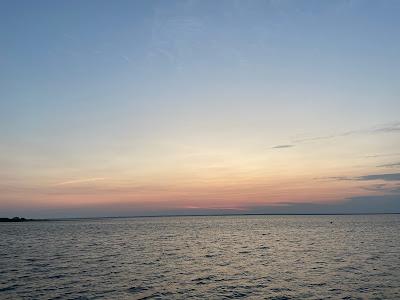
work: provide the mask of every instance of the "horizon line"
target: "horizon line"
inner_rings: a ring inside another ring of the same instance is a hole
[[[253,213],[231,214],[184,214],[162,215],[148,215],[126,216],[108,216],[86,217],[81,217],[49,218],[26,218],[28,222],[29,221],[53,221],[84,220],[107,219],[119,219],[142,218],[153,218],[176,217],[217,217],[240,216],[327,216],[332,215],[330,216],[363,215],[400,215],[400,212],[381,212],[383,213],[375,212],[371,213]],[[0,217],[3,218],[14,218],[12,217]],[[26,217],[19,217],[24,218]]]

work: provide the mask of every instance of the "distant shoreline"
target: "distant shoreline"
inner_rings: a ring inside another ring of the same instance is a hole
[[[18,217],[15,217],[11,218],[0,218],[0,223],[10,222],[15,223],[24,222],[28,222],[45,221],[49,221],[49,219],[30,219]]]
[[[35,219],[31,219],[18,217],[10,218],[0,218],[0,223],[5,222],[27,222],[50,221],[63,221],[86,220],[111,219],[119,219],[142,218],[162,218],[185,217],[225,217],[234,216],[238,217],[243,216],[335,216],[368,215],[399,215],[400,212],[395,212],[391,213],[285,213],[277,213],[241,214],[201,214],[163,215],[149,215],[127,216],[109,216],[87,217],[73,217],[57,218]]]

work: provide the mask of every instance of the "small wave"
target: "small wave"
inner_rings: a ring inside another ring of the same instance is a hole
[[[128,288],[128,292],[130,293],[137,294],[135,293],[140,293],[146,291],[147,291],[150,289],[146,287],[142,287],[138,286],[139,287],[134,287]]]
[[[0,288],[0,292],[3,292],[15,290],[15,289],[20,286],[17,285],[11,285],[13,286],[9,286],[2,288]]]
[[[210,281],[216,280],[216,277],[214,275],[210,275],[208,276],[202,277],[198,277],[194,279],[192,279],[192,282],[195,282],[197,284],[205,284]]]
[[[217,256],[217,254],[206,254],[205,257],[207,258],[211,258]]]

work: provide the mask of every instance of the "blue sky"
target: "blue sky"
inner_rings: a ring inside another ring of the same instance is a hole
[[[162,213],[166,210],[244,209],[285,202],[338,202],[355,197],[391,196],[398,182],[391,182],[386,190],[368,190],[366,184],[388,184],[381,179],[359,186],[360,181],[315,182],[315,178],[356,177],[400,172],[398,167],[378,167],[399,162],[400,60],[400,1],[266,1],[2,1],[0,5],[0,168],[1,189],[0,206],[7,212],[19,213],[50,208],[68,211],[68,215],[78,214],[83,206],[102,216],[108,213],[98,207],[120,203],[132,214],[148,211]]]

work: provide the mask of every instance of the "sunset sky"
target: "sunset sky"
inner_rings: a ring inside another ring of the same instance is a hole
[[[51,217],[117,216],[142,215],[225,213],[327,213],[350,212],[400,212],[400,1],[282,1],[26,1],[0,0],[0,216]]]

